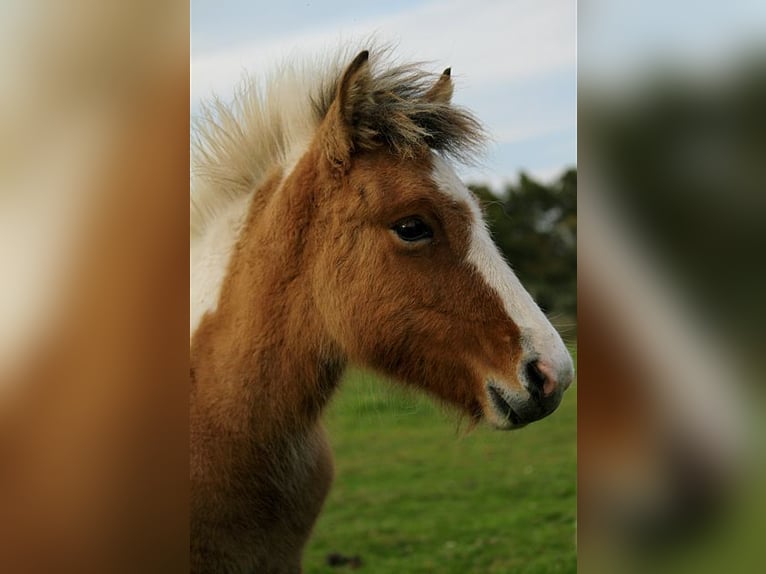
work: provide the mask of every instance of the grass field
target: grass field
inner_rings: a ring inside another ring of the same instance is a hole
[[[513,433],[495,431],[483,425],[469,433],[458,431],[457,419],[419,395],[404,392],[368,373],[350,372],[324,418],[335,455],[336,479],[303,559],[305,574],[351,572],[351,566],[331,567],[326,564],[327,554],[359,555],[363,564],[356,572],[383,573],[525,573],[576,572],[575,524],[576,496],[576,386],[569,389],[559,409],[550,417]]]

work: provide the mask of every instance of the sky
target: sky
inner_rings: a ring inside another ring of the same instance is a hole
[[[214,93],[227,100],[244,72],[259,77],[284,59],[331,51],[348,42],[357,42],[372,35],[381,42],[394,44],[396,58],[407,61],[427,61],[435,74],[450,66],[456,89],[453,101],[472,110],[486,127],[492,139],[481,165],[457,169],[466,182],[488,183],[497,189],[506,181],[515,181],[521,170],[546,182],[555,179],[563,170],[576,165],[576,12],[575,0],[468,0],[367,2],[358,0],[303,1],[191,0],[192,75],[191,88],[192,114],[199,110],[199,103]]]
[[[762,58],[766,25],[766,3],[762,0],[739,0],[733,3],[714,0],[645,0],[638,2],[631,0],[589,0],[581,8],[583,16],[579,21],[580,40],[578,47],[580,77],[618,84],[631,84],[632,80],[643,81],[655,68],[672,66],[691,72],[714,73],[719,69],[728,67],[746,54],[757,54]]]

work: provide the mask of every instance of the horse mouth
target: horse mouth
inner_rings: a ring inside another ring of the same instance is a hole
[[[487,385],[488,392],[492,406],[497,413],[501,415],[504,419],[512,424],[511,428],[519,428],[525,424],[521,418],[508,401],[503,394],[494,384],[490,382]]]

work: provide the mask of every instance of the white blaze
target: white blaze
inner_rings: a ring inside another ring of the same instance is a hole
[[[509,317],[519,328],[525,344],[525,350],[531,358],[539,359],[552,367],[560,378],[565,379],[565,385],[570,381],[573,368],[571,357],[559,335],[503,258],[493,241],[485,224],[478,204],[475,198],[461,181],[450,165],[441,157],[434,155],[433,181],[441,191],[457,202],[469,208],[472,220],[472,229],[467,259],[478,271],[488,286],[498,294]]]

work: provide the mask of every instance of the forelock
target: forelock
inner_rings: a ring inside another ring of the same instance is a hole
[[[483,150],[486,140],[484,131],[480,123],[468,110],[450,103],[429,100],[424,97],[440,76],[424,70],[421,63],[403,64],[389,64],[386,50],[371,53],[370,59],[371,79],[364,85],[365,93],[356,96],[352,127],[355,149],[368,150],[386,146],[396,155],[407,158],[415,157],[427,148],[465,163],[472,163]],[[334,100],[341,74],[339,74],[312,99],[318,119],[324,118]]]

